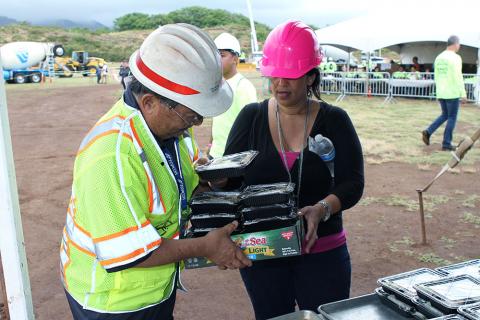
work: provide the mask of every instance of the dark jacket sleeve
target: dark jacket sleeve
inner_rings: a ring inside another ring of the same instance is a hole
[[[335,158],[335,185],[331,193],[335,195],[341,200],[342,210],[349,209],[359,201],[363,193],[364,185],[364,169],[362,148],[358,137],[354,127],[348,115],[343,109],[333,107],[335,110],[333,118],[329,126],[330,132],[334,142],[336,155]]]

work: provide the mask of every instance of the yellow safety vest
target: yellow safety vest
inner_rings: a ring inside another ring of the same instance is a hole
[[[60,251],[63,286],[73,298],[86,309],[98,312],[131,312],[158,304],[170,297],[174,287],[174,280],[178,269],[175,263],[147,268],[128,268],[115,272],[106,272],[112,268],[127,265],[147,255],[160,247],[162,239],[179,239],[180,220],[188,214],[188,210],[182,210],[179,191],[174,177],[163,153],[139,111],[120,100],[97,123],[83,139],[75,160],[72,190]],[[198,151],[192,138],[186,134],[180,137],[176,149],[179,166],[183,174],[188,200],[198,183],[198,178],[192,166]]]

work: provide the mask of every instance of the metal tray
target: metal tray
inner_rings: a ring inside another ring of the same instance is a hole
[[[463,315],[468,319],[473,320],[480,320],[480,303],[478,303],[476,304],[470,305],[458,308],[458,312]]]
[[[198,166],[196,169],[197,174],[204,180],[212,180],[224,178],[234,177],[238,177],[244,175],[246,167],[251,163],[258,154],[258,151],[251,151],[253,150],[244,152],[228,155],[210,160],[210,161],[203,165]]]
[[[480,279],[480,259],[474,259],[476,260],[472,260],[464,262],[443,267],[442,267],[435,269],[446,274],[449,276],[453,276],[465,274],[470,275],[476,278]]]
[[[461,276],[447,277],[442,279],[414,285],[415,290],[420,298],[430,301],[434,307],[447,314],[454,314],[459,307],[469,304],[480,302],[480,280],[468,275],[459,275]]]
[[[322,316],[328,320],[398,320],[411,319],[413,318],[404,316],[383,304],[380,297],[379,297],[375,293],[358,297],[326,304],[319,306],[318,310]]]
[[[411,300],[417,295],[413,285],[418,283],[427,282],[440,279],[445,277],[444,273],[426,268],[421,268],[415,270],[403,273],[382,278],[377,281],[380,286],[387,292],[392,293],[401,300],[406,303],[411,303]]]
[[[314,312],[306,310],[300,310],[302,311],[298,311],[280,316],[278,317],[272,318],[269,320],[324,320],[324,318],[320,315],[319,315]]]

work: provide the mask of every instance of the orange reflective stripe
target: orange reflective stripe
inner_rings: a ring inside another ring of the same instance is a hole
[[[69,244],[71,244],[76,248],[86,254],[93,257],[95,257],[97,256],[93,253],[83,248],[74,242],[70,239],[68,238],[67,240]]]
[[[152,184],[148,175],[147,171],[145,169],[145,173],[147,178],[148,186],[149,204],[149,210],[150,214],[152,212],[154,203],[153,202],[153,197]]]
[[[137,132],[134,125],[133,119],[134,118],[130,119],[130,125],[134,136],[140,147],[143,148],[143,145],[139,137],[138,136]]]
[[[173,236],[168,239],[172,239],[178,237],[180,234],[180,232],[176,232]]]
[[[130,259],[136,256],[145,252],[145,248],[141,248],[121,257],[100,261],[101,265],[104,266],[109,265],[115,263],[122,262]],[[159,239],[147,245],[147,248],[153,248],[153,247],[161,244],[161,239]]]
[[[95,238],[94,237],[93,242],[96,243],[119,237],[126,234],[139,229],[138,226],[133,226],[113,234],[108,235],[101,237]],[[142,222],[141,228],[142,228],[150,224],[150,220],[149,222],[148,220],[143,223]]]
[[[87,145],[77,152],[77,156],[87,149],[96,141],[100,138],[111,134],[118,133],[121,131],[117,129],[113,129],[104,132],[96,136],[90,140],[87,144]],[[133,141],[132,137],[129,135],[125,133],[123,133],[123,136],[127,138],[132,141]]]

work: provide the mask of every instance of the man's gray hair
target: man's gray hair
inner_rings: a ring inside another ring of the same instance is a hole
[[[447,41],[447,46],[453,45],[455,44],[459,44],[460,41],[458,36],[454,35],[453,35],[449,37]]]

